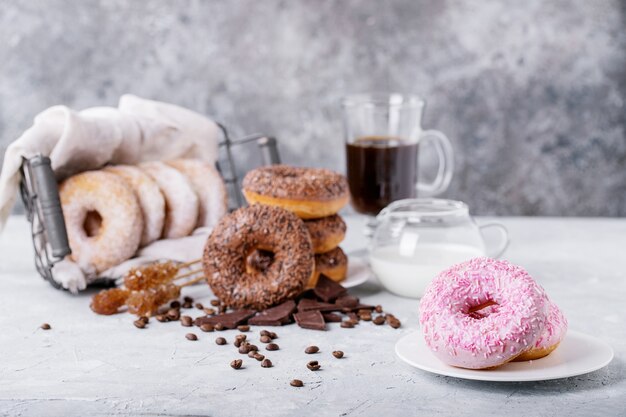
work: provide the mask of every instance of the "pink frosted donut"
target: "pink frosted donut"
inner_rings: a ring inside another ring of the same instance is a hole
[[[568,326],[567,320],[562,312],[555,303],[550,302],[548,315],[544,330],[535,342],[531,349],[524,352],[513,360],[516,361],[523,361],[539,359],[546,356],[556,349],[566,334]]]
[[[163,230],[165,215],[165,200],[156,182],[147,174],[137,167],[125,165],[118,165],[116,166],[108,166],[105,170],[120,176],[127,181],[136,194],[142,213],[144,221],[144,226],[140,246],[142,247],[160,238]]]
[[[207,226],[212,227],[216,225],[222,216],[226,215],[227,209],[227,195],[226,188],[221,176],[214,165],[195,159],[177,159],[170,161],[166,161],[166,163],[181,172],[189,181],[199,198],[199,214],[197,226]]]
[[[62,208],[71,250],[70,258],[78,264],[82,270],[90,274],[97,274],[130,258],[134,255],[140,243],[143,221],[139,204],[133,191],[126,181],[114,174],[103,171],[89,171],[72,176],[60,184],[59,191]]]
[[[426,343],[439,359],[452,366],[474,369],[491,368],[510,361],[532,346],[544,330],[549,306],[549,301],[543,290],[525,270],[508,262],[485,258],[477,258],[454,266],[440,273],[430,284],[420,302],[420,322]],[[493,305],[492,311],[482,315],[473,313]]]
[[[167,239],[184,237],[190,235],[196,225],[199,207],[198,198],[188,180],[177,170],[161,162],[154,161],[140,164],[140,168],[154,179],[158,185],[165,199],[166,206],[165,221],[162,237]]]

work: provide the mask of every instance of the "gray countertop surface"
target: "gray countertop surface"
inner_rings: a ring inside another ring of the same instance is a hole
[[[236,331],[206,334],[196,330],[200,340],[192,343],[184,338],[189,329],[177,323],[160,324],[155,321],[142,331],[135,328],[128,314],[106,317],[93,314],[88,307],[92,292],[75,296],[52,288],[35,273],[27,222],[21,217],[12,217],[0,240],[0,414],[31,416],[54,415],[206,415],[218,416],[399,415],[441,415],[470,416],[496,414],[511,416],[626,416],[626,219],[498,218],[509,228],[512,242],[504,257],[527,268],[565,313],[573,330],[591,334],[611,344],[616,356],[608,366],[593,373],[560,380],[519,383],[494,383],[464,380],[430,374],[407,365],[394,355],[395,342],[418,327],[418,301],[396,297],[382,290],[374,280],[351,290],[366,303],[381,304],[404,323],[400,329],[364,323],[353,329],[343,329],[334,324],[325,332],[302,329],[294,325],[274,329],[279,336],[280,351],[267,352],[275,367],[264,370],[256,361],[239,355],[231,345]],[[350,253],[357,254],[366,242],[362,237],[363,218],[350,215],[348,237],[343,246]],[[187,293],[205,304],[213,297],[204,285],[187,289]],[[304,365],[313,358],[322,363],[322,371],[310,372]],[[302,352],[311,343],[322,349],[314,358]],[[236,371],[229,367],[230,360],[244,358],[244,368]],[[295,377],[304,381],[304,388],[292,388],[288,382]],[[229,346],[217,346],[213,341],[219,335],[228,338]],[[347,356],[340,361],[331,356],[332,350],[343,350]],[[46,321],[53,329],[43,332],[38,326]],[[258,327],[248,335],[258,341]]]

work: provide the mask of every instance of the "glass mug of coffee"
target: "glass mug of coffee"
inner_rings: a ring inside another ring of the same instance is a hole
[[[397,94],[360,94],[346,97],[342,100],[347,160],[347,174],[353,206],[356,211],[365,214],[376,215],[384,208],[394,201],[407,198],[435,196],[445,191],[448,187],[453,174],[453,151],[449,139],[441,132],[434,130],[422,130],[421,123],[425,105],[425,101],[417,96]],[[435,179],[429,183],[418,181],[418,157],[420,144],[428,143],[434,147],[439,161]]]

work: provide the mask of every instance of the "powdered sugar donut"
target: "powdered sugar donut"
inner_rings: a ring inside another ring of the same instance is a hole
[[[79,264],[82,270],[88,273],[99,273],[132,257],[140,244],[143,222],[140,206],[133,191],[126,181],[114,174],[102,171],[89,171],[71,177],[62,182],[59,187],[59,192],[71,250],[70,258]]]
[[[219,220],[227,211],[227,195],[226,188],[221,176],[215,167],[211,164],[195,159],[177,159],[170,161],[166,161],[166,163],[182,173],[188,180],[199,198],[199,214],[197,226],[215,226]]]
[[[539,359],[546,356],[556,349],[566,334],[568,326],[567,320],[562,312],[555,303],[550,302],[548,316],[544,330],[531,348],[514,359],[514,361],[523,361]]]
[[[154,161],[140,164],[140,168],[155,180],[164,196],[166,205],[165,220],[162,237],[165,238],[178,238],[188,236],[194,230],[198,216],[198,199],[189,182],[182,174],[175,169],[161,162]]]
[[[549,308],[549,301],[544,291],[525,270],[508,262],[485,258],[477,258],[454,266],[442,272],[432,281],[420,302],[420,322],[426,343],[438,358],[449,365],[465,368],[476,369],[495,367],[513,359],[533,345],[544,330]],[[473,314],[489,306],[494,306],[493,310],[484,314]]]
[[[156,182],[147,174],[137,167],[125,165],[118,165],[116,166],[108,166],[105,170],[120,176],[129,183],[136,195],[140,206],[144,221],[144,224],[140,246],[144,246],[160,238],[162,233],[165,219],[165,200]]]

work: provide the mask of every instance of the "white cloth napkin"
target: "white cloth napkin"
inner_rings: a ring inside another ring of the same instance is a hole
[[[0,176],[0,232],[2,231],[16,198],[21,178],[20,169],[23,158],[30,158],[39,154],[50,157],[53,171],[59,181],[78,172],[99,168],[108,163],[117,164],[135,164],[146,161],[175,159],[188,157],[200,159],[214,164],[218,156],[218,142],[219,128],[215,122],[195,112],[175,105],[144,99],[131,95],[123,95],[117,107],[97,107],[76,111],[64,106],[54,106],[37,115],[32,126],[7,148]],[[124,273],[130,266],[165,258],[189,262],[188,257],[199,257],[208,232],[205,228],[192,237],[165,241],[158,241],[142,249],[136,258],[102,274],[106,277],[115,277]],[[81,271],[77,264],[65,259],[53,268],[54,278],[66,288],[75,292],[83,289],[97,277],[91,271]]]

